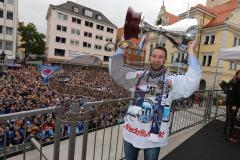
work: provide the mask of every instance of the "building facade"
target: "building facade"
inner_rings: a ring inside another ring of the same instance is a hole
[[[93,55],[98,57],[107,65],[110,57],[111,57],[114,51],[110,49],[111,48],[105,45],[116,42],[117,26],[112,23],[100,12],[95,10],[78,4],[70,1],[56,6],[52,5],[49,6],[46,18],[47,20],[47,25],[46,48],[46,57],[49,62],[71,63],[71,59],[78,57],[80,55]]]
[[[6,59],[9,60],[15,60],[16,58],[16,50],[17,42],[16,42],[18,19],[18,0],[0,0],[0,53],[3,53],[3,51],[6,55]]]
[[[221,80],[229,81],[233,76],[236,70],[240,67],[233,63],[218,61],[218,56],[221,50],[221,49],[235,46],[240,45],[240,0],[207,0],[206,6],[199,4],[193,7],[187,12],[178,15],[179,20],[183,19],[189,16],[189,18],[196,18],[198,21],[200,27],[198,35],[196,39],[197,41],[197,45],[195,49],[195,53],[197,57],[203,71],[202,78],[199,89],[213,89],[213,88],[217,89]],[[179,52],[167,39],[165,43],[168,52],[168,56],[166,64],[171,72],[180,73],[185,73],[187,66],[186,64],[187,60],[187,54]],[[151,46],[159,42],[155,41],[147,45],[147,54],[150,54],[151,50]],[[166,16],[169,13],[165,12],[163,19],[167,19]],[[172,24],[171,22],[166,25]]]

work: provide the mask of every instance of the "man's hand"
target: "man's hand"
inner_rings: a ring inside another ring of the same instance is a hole
[[[192,41],[189,41],[188,44],[188,50],[187,50],[189,55],[194,55],[194,51],[196,44],[196,40]]]

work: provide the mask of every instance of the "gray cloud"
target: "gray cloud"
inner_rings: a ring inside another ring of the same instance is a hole
[[[145,16],[148,21],[154,23],[161,6],[163,0],[71,0],[88,7],[102,12],[108,19],[119,27],[123,26],[125,18],[125,16],[128,6],[132,6],[132,8],[138,12],[142,12]],[[23,21],[25,23],[33,22],[37,27],[40,32],[45,33],[47,28],[46,22],[46,18],[47,10],[50,4],[57,5],[65,2],[68,0],[38,0],[40,1],[34,0],[19,0],[19,21]],[[177,15],[188,10],[188,2],[190,7],[195,5],[199,3],[204,4],[206,3],[206,0],[165,0],[165,4],[167,11],[173,14]]]

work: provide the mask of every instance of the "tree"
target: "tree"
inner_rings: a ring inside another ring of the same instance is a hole
[[[29,23],[29,24],[25,26],[26,25],[21,25],[18,29],[19,34],[21,37],[22,38],[21,41],[22,42],[20,46],[18,47],[26,49],[25,50],[24,62],[26,65],[26,61],[30,53],[31,54],[44,55],[45,49],[45,43],[44,38],[45,40],[45,36],[43,33],[39,33],[36,28],[36,27],[33,23]]]

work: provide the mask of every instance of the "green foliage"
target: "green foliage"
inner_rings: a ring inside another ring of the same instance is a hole
[[[29,54],[31,54],[44,55],[45,49],[45,43],[44,38],[45,40],[45,35],[41,33],[38,32],[36,26],[32,23],[28,23],[30,24],[20,26],[18,29],[18,31],[21,37],[22,37],[21,41],[22,43],[20,46],[20,48],[24,48],[25,50],[25,56],[24,61],[26,64],[26,59],[28,58]]]

